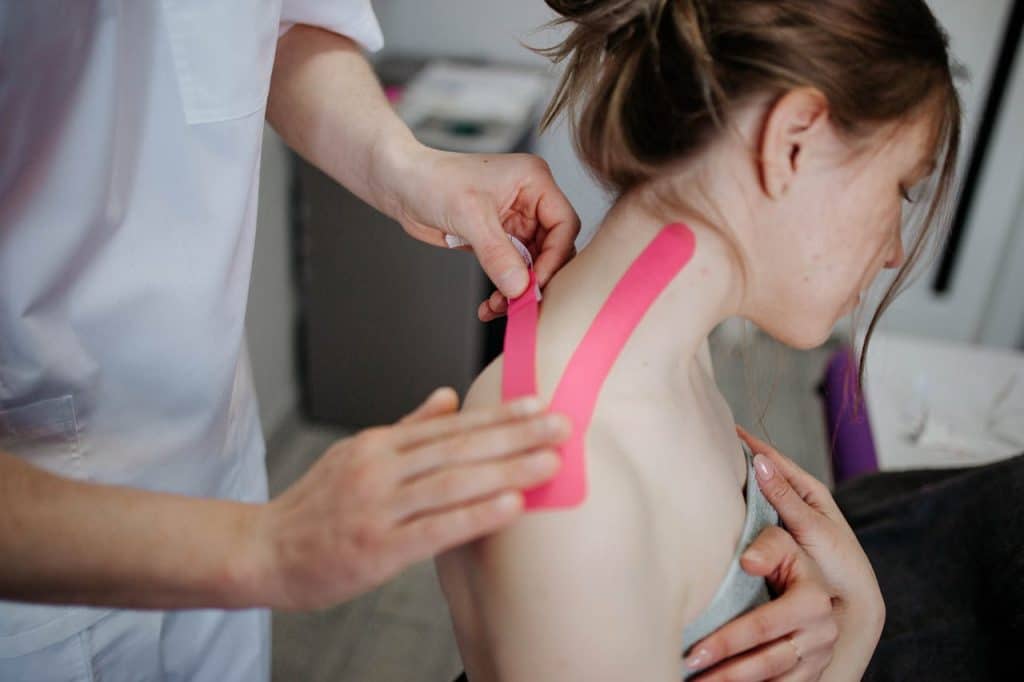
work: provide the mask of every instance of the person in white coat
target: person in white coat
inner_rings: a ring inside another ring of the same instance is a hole
[[[453,390],[441,388],[398,424],[367,430],[334,444],[292,488],[268,502],[264,452],[244,337],[244,315],[252,262],[262,130],[267,119],[290,146],[374,207],[397,220],[412,237],[443,247],[447,233],[467,240],[499,290],[477,312],[484,321],[504,313],[504,300],[523,291],[529,275],[504,233],[513,233],[531,248],[541,286],[571,257],[580,222],[541,159],[526,155],[463,155],[432,150],[419,145],[387,102],[362,52],[383,43],[369,0],[41,0],[0,2],[0,600],[0,680],[125,680],[256,681],[269,679],[269,608],[304,609],[334,605],[384,582],[407,565],[505,526],[521,515],[521,490],[543,482],[558,469],[553,446],[567,436],[567,422],[533,399],[460,414]],[[775,585],[781,597],[707,641],[708,650],[729,679],[761,679],[779,664],[756,647],[822,618],[807,605],[830,590],[811,558],[784,533],[757,543],[763,575],[794,564]],[[832,526],[804,523],[804,537],[833,537]],[[846,572],[821,563],[831,577]]]
[[[269,676],[268,608],[314,608],[334,604],[382,582],[410,563],[505,524],[518,515],[520,490],[555,472],[554,454],[544,451],[567,427],[540,414],[540,404],[520,404],[496,411],[458,414],[454,392],[440,390],[403,423],[371,430],[335,444],[294,488],[268,504],[264,451],[244,340],[244,320],[255,232],[261,140],[265,117],[292,147],[375,207],[398,220],[416,238],[443,246],[445,232],[466,238],[504,294],[518,294],[526,285],[525,267],[503,233],[512,231],[536,249],[539,276],[545,280],[571,256],[579,221],[541,160],[526,155],[474,156],[436,152],[419,145],[385,99],[362,51],[381,47],[380,31],[368,0],[204,0],[43,2],[0,4],[0,136],[0,523],[0,597],[53,604],[0,602],[0,680],[154,679],[259,681]]]

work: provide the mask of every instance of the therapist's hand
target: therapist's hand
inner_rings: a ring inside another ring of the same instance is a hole
[[[487,320],[505,311],[505,298],[520,295],[526,287],[529,273],[505,234],[512,234],[525,243],[535,258],[536,273],[542,286],[572,257],[580,220],[559,188],[545,162],[536,156],[521,154],[459,154],[431,149],[418,142],[384,95],[370,65],[352,40],[329,31],[299,24],[279,39],[267,105],[267,119],[294,150],[374,207],[398,221],[411,236],[437,246],[446,246],[444,234],[455,234],[468,242],[487,274],[503,295],[491,297],[495,305],[482,304],[479,316]]]
[[[523,510],[521,491],[540,484],[555,474],[559,461],[553,447],[568,436],[569,422],[563,417],[544,414],[541,402],[531,399],[457,413],[458,398],[452,389],[440,389],[397,425],[370,429],[334,444],[304,477],[263,508],[254,527],[256,561],[252,589],[269,606],[286,609],[322,608],[347,600],[388,580],[410,564],[499,529],[516,519]]]
[[[782,552],[782,562],[796,560],[805,553],[813,559],[824,577],[839,630],[832,657],[820,679],[842,681],[860,679],[878,642],[885,621],[885,605],[872,567],[858,540],[825,486],[771,446],[741,429],[737,430],[754,453],[758,482],[767,499],[773,504],[800,551]],[[769,650],[765,645],[771,642],[784,627],[782,620],[769,614],[770,603],[726,625],[701,643],[709,651],[708,660],[715,662],[726,660],[722,667]],[[749,572],[770,577],[771,561],[751,561],[745,555],[742,566]],[[707,679],[766,679],[762,677],[710,677]],[[799,639],[793,639],[802,657],[804,653]]]
[[[504,314],[507,308],[506,297],[516,297],[524,291],[528,282],[528,269],[505,234],[511,234],[524,243],[534,257],[536,274],[541,287],[575,255],[574,243],[580,229],[579,218],[555,182],[548,166],[540,157],[526,154],[463,154],[439,151],[398,141],[388,155],[405,154],[407,158],[390,164],[407,170],[392,175],[396,202],[391,212],[411,236],[433,245],[446,247],[445,234],[457,235],[469,243],[487,275],[499,289],[478,310],[479,318],[486,321]]]

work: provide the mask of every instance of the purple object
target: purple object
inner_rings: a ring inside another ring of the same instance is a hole
[[[852,350],[845,346],[835,352],[829,360],[821,387],[835,483],[837,485],[852,478],[879,470],[877,456],[867,411],[861,392],[857,390],[857,366]]]

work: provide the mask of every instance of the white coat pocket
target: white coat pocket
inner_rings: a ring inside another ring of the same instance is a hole
[[[33,465],[59,475],[79,479],[88,478],[82,459],[78,427],[73,399],[71,394],[0,410],[0,450],[12,454]]]
[[[164,0],[163,8],[186,120],[190,124],[211,123],[245,117],[265,109],[276,45],[281,0]]]
[[[0,410],[0,450],[55,474],[77,479],[89,479],[83,460],[73,396],[66,395]],[[65,639],[102,618],[108,610],[79,607],[47,606],[0,601],[0,660],[23,656],[43,649]],[[17,679],[38,679],[30,674]],[[7,660],[4,665],[17,665]],[[38,542],[46,542],[46,538],[40,537]],[[0,679],[8,679],[1,673]]]

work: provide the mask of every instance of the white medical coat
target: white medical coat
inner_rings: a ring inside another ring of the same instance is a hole
[[[382,37],[368,0],[34,0],[0,4],[0,178],[0,447],[40,467],[67,477],[191,495],[258,501],[267,498],[263,444],[244,340],[244,322],[255,232],[261,137],[276,40],[294,23],[314,24],[352,37],[369,50],[379,49]],[[0,602],[0,659],[29,655],[72,637],[112,614],[106,609],[50,607]],[[210,625],[198,621],[168,637],[163,654],[174,660],[174,647],[205,647],[194,635]],[[218,641],[226,656],[238,656],[238,647],[266,647],[265,632],[251,628],[234,641]],[[192,612],[195,618],[222,618],[219,612]]]

